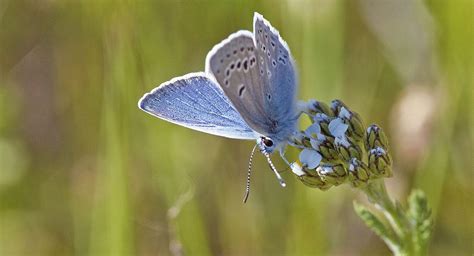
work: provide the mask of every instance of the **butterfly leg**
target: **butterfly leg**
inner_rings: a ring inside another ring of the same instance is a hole
[[[297,114],[298,118],[301,114],[305,113],[308,113],[312,106],[312,101],[304,102],[306,101],[299,100],[296,105]]]
[[[286,145],[284,146],[283,147],[279,149],[280,156],[288,166],[292,166],[291,165],[287,159],[286,159],[285,155],[286,149]]]

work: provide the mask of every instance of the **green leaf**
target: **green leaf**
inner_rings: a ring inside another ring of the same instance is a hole
[[[421,254],[426,254],[426,250],[427,244],[430,238],[433,224],[433,221],[431,217],[431,210],[429,207],[426,196],[421,190],[413,190],[408,199],[408,208],[407,215],[413,225],[414,232],[413,237],[413,241],[415,246],[415,250]]]
[[[393,252],[399,251],[400,247],[399,243],[392,229],[386,225],[383,222],[364,206],[354,201],[354,209],[357,214],[369,228],[379,236],[387,245]]]

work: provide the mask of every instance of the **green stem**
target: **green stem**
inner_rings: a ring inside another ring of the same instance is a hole
[[[383,179],[379,179],[369,183],[365,188],[362,188],[368,197],[369,201],[375,205],[379,210],[381,210],[390,223],[396,233],[400,238],[405,236],[404,224],[400,218],[399,213],[395,205],[388,195]]]
[[[397,236],[399,244],[396,246],[396,250],[392,252],[396,255],[419,255],[415,252],[412,237],[414,232],[409,221],[406,216],[403,210],[394,203],[388,194],[383,179],[379,179],[371,182],[365,187],[361,188],[366,194],[370,202],[374,204],[376,208],[382,212]]]

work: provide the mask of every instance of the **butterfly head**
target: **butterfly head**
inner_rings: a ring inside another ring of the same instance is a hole
[[[257,144],[259,148],[262,153],[264,152],[270,154],[276,149],[279,143],[278,143],[274,140],[268,137],[267,137],[262,136],[257,139]]]

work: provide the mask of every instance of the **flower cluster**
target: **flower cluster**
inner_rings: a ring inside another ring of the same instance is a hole
[[[312,124],[303,131],[296,132],[292,137],[289,144],[300,150],[299,160],[291,164],[292,171],[305,185],[325,190],[344,183],[349,183],[356,187],[360,187],[375,179],[392,176],[391,159],[388,149],[387,139],[381,128],[373,124],[366,129],[358,113],[350,110],[341,100],[333,100],[330,106],[322,102],[312,100],[302,106],[303,113],[309,116]]]

